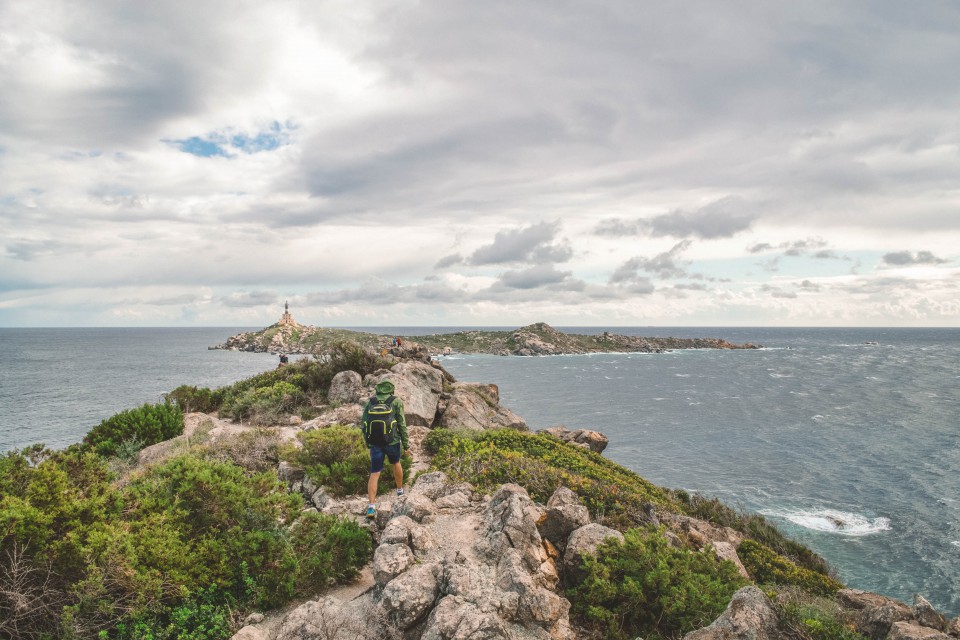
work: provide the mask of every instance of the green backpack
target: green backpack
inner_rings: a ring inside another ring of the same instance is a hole
[[[391,395],[381,402],[373,395],[369,400],[366,412],[367,415],[363,425],[363,431],[367,444],[383,447],[389,445],[394,438],[398,422],[394,404],[395,398]]]

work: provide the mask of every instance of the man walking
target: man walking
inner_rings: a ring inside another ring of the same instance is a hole
[[[385,458],[392,464],[393,468],[397,496],[403,496],[403,469],[400,461],[402,454],[409,452],[409,439],[402,401],[394,396],[395,386],[388,380],[382,380],[375,388],[376,394],[369,399],[365,406],[362,421],[362,432],[365,443],[369,449],[371,462],[368,483],[368,494],[369,502],[366,514],[372,520],[376,514],[375,504],[380,474],[383,470]]]

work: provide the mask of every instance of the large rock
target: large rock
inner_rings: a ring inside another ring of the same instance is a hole
[[[380,544],[401,544],[409,546],[415,553],[421,553],[433,550],[437,546],[430,530],[413,521],[410,517],[403,515],[390,519],[381,536]]]
[[[623,534],[616,530],[596,523],[591,523],[577,529],[568,538],[562,562],[565,584],[577,584],[586,576],[581,566],[584,556],[588,554],[594,554],[601,543],[608,538],[615,538],[620,541],[624,540]]]
[[[268,636],[264,631],[252,626],[243,626],[237,633],[232,636],[231,640],[268,640]]]
[[[544,433],[565,441],[591,450],[597,453],[601,453],[607,447],[609,440],[605,435],[597,431],[582,429],[571,430],[561,424],[557,426],[540,430],[536,433]]]
[[[505,484],[495,493],[487,507],[488,528],[487,535],[487,548],[491,557],[497,561],[509,549],[516,549],[529,572],[537,572],[541,564],[547,560],[548,556],[542,544],[542,539],[536,525],[542,515],[542,511],[530,498],[523,488],[515,484]]]
[[[399,639],[399,634],[393,626],[387,624],[377,608],[369,607],[360,612],[352,610],[333,598],[326,597],[316,601],[309,601],[298,607],[286,616],[275,640],[355,640],[359,638],[380,638],[384,640]]]
[[[947,627],[947,631],[949,635],[955,638],[960,638],[960,617],[955,617],[950,620]]]
[[[408,570],[415,562],[414,556],[410,548],[403,544],[380,544],[374,553],[373,564],[374,581],[382,587],[402,573]]]
[[[441,600],[431,613],[425,626],[421,640],[513,640],[514,635],[509,632],[503,620],[493,611],[488,612],[459,596],[448,595]]]
[[[492,384],[457,383],[450,397],[447,401],[441,420],[442,425],[451,429],[468,429],[477,430],[507,428],[526,430],[527,426],[524,420],[508,409],[499,405],[499,394],[497,386]]]
[[[366,397],[373,395],[373,389],[377,383],[385,379],[391,380],[395,387],[395,396],[401,399],[404,405],[405,416],[408,425],[431,427],[435,420],[443,384],[443,373],[425,362],[406,361],[393,366],[389,373],[374,374],[364,379],[364,384],[367,388]]]
[[[935,609],[929,601],[919,594],[915,594],[913,611],[916,619],[921,625],[941,631],[947,630],[947,623],[946,618]]]
[[[333,377],[330,388],[328,392],[328,399],[330,403],[350,404],[354,404],[358,403],[361,397],[362,389],[362,376],[358,373],[354,371],[341,371]]]
[[[915,622],[899,621],[893,623],[887,636],[887,640],[950,640],[950,636],[939,630],[918,624]]]
[[[686,634],[683,640],[774,640],[782,637],[778,630],[778,617],[772,604],[765,594],[757,587],[752,585],[743,588],[735,593],[726,610],[709,626]]]
[[[896,622],[908,621],[914,618],[913,610],[903,602],[877,594],[854,589],[845,589],[838,591],[836,598],[841,605],[859,611],[854,618],[854,623],[857,631],[876,640],[883,640]]]
[[[356,403],[346,404],[324,410],[320,415],[304,423],[300,426],[301,430],[309,430],[328,427],[334,425],[352,425],[359,426],[362,420],[362,406]]]
[[[591,522],[589,511],[580,501],[577,495],[566,487],[559,487],[547,502],[547,512],[538,525],[541,536],[549,541],[562,553],[565,549],[567,540],[573,531]]]
[[[392,516],[406,516],[416,522],[422,522],[426,517],[431,515],[435,512],[436,508],[434,504],[430,499],[423,495],[418,493],[410,493],[396,499],[392,507]]]
[[[390,620],[405,632],[427,616],[439,594],[438,576],[442,568],[437,564],[422,564],[413,568],[390,581],[383,590],[381,603]]]

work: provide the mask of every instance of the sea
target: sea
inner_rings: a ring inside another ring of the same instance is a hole
[[[717,497],[735,508],[762,514],[827,559],[846,585],[910,601],[919,592],[949,617],[960,615],[960,329],[844,328],[775,328],[559,327],[572,333],[614,333],[660,337],[713,337],[762,345],[758,350],[681,350],[659,354],[601,354],[521,358],[483,355],[444,356],[441,363],[459,380],[499,384],[501,403],[523,416],[533,430],[558,425],[599,430],[611,439],[604,455],[655,483]],[[40,442],[57,449],[79,441],[92,426],[119,411],[155,401],[180,384],[218,387],[277,366],[277,355],[207,350],[245,328],[0,329],[0,453]],[[352,327],[397,335],[422,335],[474,328]]]

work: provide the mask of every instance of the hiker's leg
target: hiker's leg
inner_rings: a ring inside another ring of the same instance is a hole
[[[394,474],[396,486],[397,490],[403,488],[403,470],[402,465],[399,461],[393,465],[394,469]]]
[[[374,504],[376,500],[380,472],[374,472],[370,474],[368,482],[368,495],[370,504]]]
[[[384,466],[385,451],[381,448],[377,446],[371,446],[369,450],[371,459],[370,474],[368,481],[368,495],[370,504],[374,504],[376,500],[379,478]]]

